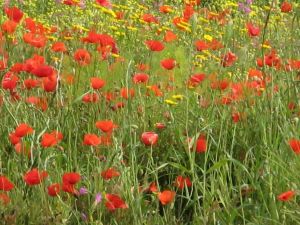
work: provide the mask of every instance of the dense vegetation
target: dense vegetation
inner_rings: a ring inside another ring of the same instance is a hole
[[[300,4],[292,1],[176,1],[113,1],[105,0],[77,1],[73,0],[51,1],[3,1],[3,11],[0,15],[0,118],[0,218],[1,224],[216,224],[300,224],[299,173],[300,168],[299,99],[300,63]]]

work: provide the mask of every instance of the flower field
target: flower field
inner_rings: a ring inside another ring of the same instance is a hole
[[[97,225],[118,224],[148,225],[175,224],[215,225],[242,224],[265,225],[300,224],[300,93],[300,3],[296,1],[266,0],[217,1],[199,0],[161,1],[113,0],[4,0],[1,2],[0,27],[0,224],[10,225],[87,224]]]

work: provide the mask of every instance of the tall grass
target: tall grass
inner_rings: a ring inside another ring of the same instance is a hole
[[[2,224],[209,224],[300,224],[298,191],[300,162],[298,157],[291,149],[288,143],[290,139],[299,137],[299,70],[288,71],[266,66],[258,68],[255,60],[272,51],[266,44],[262,51],[261,45],[267,40],[285,65],[288,59],[299,59],[299,8],[295,7],[293,12],[288,14],[280,13],[279,4],[270,9],[253,5],[254,15],[245,15],[233,6],[225,6],[216,2],[202,2],[214,11],[231,7],[231,13],[226,16],[226,25],[221,25],[216,21],[203,21],[204,15],[194,15],[190,21],[192,32],[176,30],[171,19],[182,12],[183,5],[174,3],[174,14],[161,16],[161,24],[146,25],[131,17],[145,13],[161,14],[145,1],[150,10],[141,9],[135,1],[127,2],[126,19],[129,23],[115,20],[89,2],[84,10],[47,1],[42,4],[30,0],[23,5],[16,2],[12,3],[47,26],[56,25],[60,31],[69,31],[72,36],[71,41],[58,33],[50,35],[67,45],[68,53],[55,53],[50,50],[53,41],[50,37],[44,49],[35,49],[22,41],[24,29],[21,25],[13,35],[6,35],[2,48],[9,53],[8,68],[0,72],[2,78],[14,63],[23,62],[34,54],[42,55],[48,64],[54,67],[61,79],[55,93],[46,93],[40,88],[27,91],[22,86],[23,80],[29,77],[29,73],[21,72],[17,91],[21,100],[13,101],[8,90],[0,89],[3,102],[0,107],[0,169],[0,173],[8,177],[16,186],[9,194],[11,201],[8,205],[0,204],[0,220]],[[109,56],[108,60],[102,60],[94,45],[81,43],[80,38],[87,36],[87,31],[77,26],[113,35],[120,51],[119,56]],[[242,99],[226,104],[221,104],[223,98],[229,95],[235,84],[246,83],[250,67],[264,72],[267,85],[256,92],[243,87]],[[47,194],[47,185],[60,182],[65,172],[78,172],[82,178],[75,188],[85,187],[89,192],[85,195],[74,195],[62,192],[54,198]],[[118,127],[113,131],[111,144],[92,147],[83,145],[83,138],[86,133],[104,134],[95,127],[95,121],[111,119]],[[145,47],[144,40],[163,39],[163,33],[158,35],[156,30],[162,26],[172,27],[179,39],[171,43],[165,43],[165,50],[161,52],[151,52]],[[22,139],[22,144],[32,152],[29,158],[27,154],[17,154],[8,137],[20,123],[27,123],[34,129],[33,133]],[[205,34],[220,40],[225,47],[217,51],[200,52],[195,50],[195,41],[204,38]],[[40,184],[32,187],[24,184],[23,175],[34,167],[49,172],[48,178]],[[128,209],[117,209],[113,214],[107,210],[105,196],[108,192],[117,194],[128,204]],[[65,137],[56,147],[43,148],[40,141],[44,133],[59,130]],[[158,193],[147,190],[151,182],[156,182],[159,191],[172,190],[176,192],[175,200],[163,206],[158,199]],[[137,65],[141,63],[149,65],[150,80],[147,85],[132,83],[132,75],[138,72]],[[92,54],[92,62],[84,68],[74,61],[73,54],[78,48],[84,48]],[[141,134],[146,131],[155,131],[159,136],[158,144],[150,147],[145,146],[141,140]],[[245,23],[251,21],[261,27],[261,36],[251,39],[245,30]],[[238,56],[238,60],[230,67],[221,67],[220,58],[230,50]],[[206,78],[199,86],[192,88],[187,85],[188,78],[195,73],[206,73]],[[29,104],[24,101],[30,96],[37,96],[47,101],[48,107],[44,112],[40,107]],[[96,76],[106,81],[105,87],[98,92],[90,88],[90,78]],[[171,72],[160,67],[160,60],[172,57],[179,63]],[[113,166],[121,175],[110,180],[104,180],[99,173]],[[181,190],[174,184],[178,175],[191,178],[192,185]],[[197,138],[203,134],[207,139],[206,153],[196,153]],[[296,197],[288,202],[278,201],[278,195],[288,190],[296,190]],[[97,103],[84,103],[81,98],[87,93],[97,93],[101,97]],[[121,98],[119,92],[121,87],[133,88],[136,96],[126,99]],[[213,81],[229,82],[229,87],[224,90],[211,88]],[[159,85],[164,94],[161,98],[155,96],[148,86]],[[72,86],[63,79],[69,74],[74,75],[75,82]],[[117,97],[112,102],[105,99],[105,92],[114,93]],[[234,112],[240,113],[240,122],[233,122],[232,116]],[[100,192],[103,198],[99,204],[95,204],[95,195]],[[121,101],[125,104],[124,108],[113,110],[115,104]],[[165,123],[166,128],[161,130],[154,127],[157,122]],[[4,13],[0,15],[1,24],[7,19]],[[297,107],[291,110],[288,106],[292,101]],[[164,100],[172,100],[176,105],[167,104]],[[128,25],[136,27],[137,31],[128,29]],[[13,39],[17,40],[19,44],[13,44]]]

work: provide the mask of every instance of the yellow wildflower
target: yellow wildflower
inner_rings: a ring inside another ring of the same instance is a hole
[[[172,100],[166,99],[165,102],[166,103],[169,105],[177,105],[178,103]]]
[[[173,95],[172,98],[178,100],[182,100],[184,96],[179,94],[180,95]]]
[[[213,37],[207,34],[205,34],[204,36],[204,40],[205,39],[209,41],[212,41],[213,39]]]

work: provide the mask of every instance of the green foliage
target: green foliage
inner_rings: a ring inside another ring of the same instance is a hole
[[[288,71],[284,69],[290,59],[299,60],[299,7],[288,14],[281,13],[277,4],[271,12],[267,29],[263,31],[268,11],[265,7],[269,1],[258,1],[250,15],[245,15],[227,1],[204,1],[196,9],[206,6],[214,13],[230,8],[230,12],[220,19],[210,20],[203,14],[194,15],[185,29],[180,29],[173,24],[173,18],[182,15],[183,5],[178,1],[165,1],[175,9],[173,13],[162,17],[157,8],[151,8],[153,1],[144,1],[145,8],[136,2],[117,1],[115,8],[125,12],[125,20],[116,20],[108,10],[94,6],[91,0],[84,9],[45,1],[27,1],[22,5],[15,2],[27,15],[44,24],[46,28],[57,27],[58,32],[48,33],[46,48],[37,49],[22,41],[25,27],[19,26],[14,34],[6,35],[0,49],[9,54],[8,66],[0,74],[1,79],[14,64],[24,62],[35,54],[43,56],[47,65],[51,65],[57,73],[59,86],[55,92],[45,92],[42,87],[26,90],[23,85],[26,78],[37,78],[25,71],[19,73],[18,86],[14,91],[20,95],[20,100],[13,100],[10,91],[0,88],[0,119],[0,163],[1,175],[6,175],[16,186],[8,194],[12,201],[6,205],[0,203],[0,222],[7,224],[154,224],[300,224],[298,195],[300,160],[290,147],[288,141],[292,138],[299,139],[299,70]],[[62,175],[66,172],[78,172],[82,178],[75,188],[86,187],[89,193],[85,195],[74,195],[63,192],[57,197],[50,197],[47,192],[48,185],[62,182]],[[89,30],[113,35],[120,53],[110,54],[104,61],[96,45],[84,43],[80,40],[87,36]],[[110,145],[88,146],[83,144],[83,135],[91,133],[106,137],[94,124],[99,120],[112,120],[117,126],[112,133]],[[31,150],[30,155],[18,153],[8,137],[20,123],[27,123],[34,129],[33,133],[22,138],[22,146]],[[165,44],[163,52],[150,52],[144,42],[151,39],[162,40],[166,31],[165,27],[171,28],[177,36],[177,40]],[[24,174],[34,167],[49,172],[48,178],[39,185],[29,186],[24,183]],[[128,209],[117,209],[113,214],[106,209],[106,193],[117,193],[128,205]],[[269,53],[275,48],[282,65],[281,69],[267,66],[257,67],[256,60]],[[158,201],[158,193],[147,190],[152,182],[157,182],[158,192],[171,189],[177,193],[174,201],[164,206]],[[44,148],[41,143],[42,135],[53,130],[60,131],[64,136],[61,142],[49,148]],[[220,41],[224,47],[218,50],[196,51],[195,40],[207,40],[211,38]],[[74,51],[82,47],[91,53],[91,63],[87,66],[81,66],[73,60]],[[142,63],[148,65],[149,82],[145,84],[133,84],[132,75],[142,72],[137,67]],[[150,147],[145,146],[141,140],[141,134],[146,131],[155,131],[159,136],[158,144]],[[250,38],[244,24],[250,21],[260,27],[261,33],[258,37]],[[231,67],[221,67],[223,55],[232,51],[238,57]],[[113,166],[121,175],[110,180],[104,180],[100,173]],[[160,24],[144,24],[140,17],[146,13],[152,13],[160,19]],[[177,66],[171,71],[161,68],[160,61],[167,58],[176,58]],[[99,77],[107,82],[101,90],[92,90],[90,82],[90,77]],[[288,202],[278,201],[278,195],[288,190],[296,190],[296,196]],[[55,53],[50,48],[55,41],[65,42],[68,53]],[[175,183],[178,176],[189,177],[192,183],[191,187],[178,188]],[[205,74],[205,80],[195,87],[187,84],[193,74]],[[203,134],[207,142],[206,151],[202,153],[196,151],[197,140]],[[94,104],[81,101],[85,94],[99,94],[99,100]],[[121,88],[134,89],[134,97],[122,98],[120,92]],[[249,69],[260,69],[263,79],[248,77]],[[28,104],[28,96],[41,98],[46,110],[38,104]],[[164,96],[156,96],[150,85],[158,87]],[[102,202],[96,204],[95,197],[98,192],[103,196]],[[65,80],[71,73],[76,83],[70,84]],[[159,122],[164,123],[167,128],[159,129],[154,125]],[[212,88],[220,81],[228,88]],[[239,113],[239,122],[233,122],[233,113]],[[270,43],[263,46],[262,32]],[[115,108],[118,102],[125,103],[123,108]],[[289,103],[295,103],[295,109],[288,109]],[[1,14],[1,24],[6,20],[6,16]],[[109,101],[107,96],[112,96],[113,100]]]

